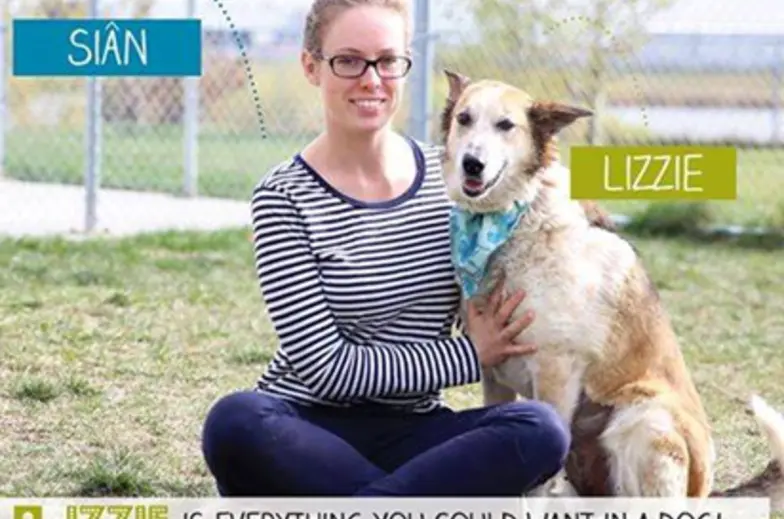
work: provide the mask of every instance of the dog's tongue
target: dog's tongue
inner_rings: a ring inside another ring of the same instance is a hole
[[[472,190],[479,190],[482,188],[483,184],[480,180],[470,179],[465,179],[464,182],[464,186],[469,189]]]

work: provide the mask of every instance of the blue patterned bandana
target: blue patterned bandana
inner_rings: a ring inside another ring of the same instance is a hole
[[[489,259],[496,250],[506,242],[529,207],[528,203],[516,202],[514,208],[505,212],[483,213],[471,213],[454,205],[452,209],[450,221],[450,232],[452,261],[458,277],[463,295],[468,298],[472,297],[477,291],[486,272]]]

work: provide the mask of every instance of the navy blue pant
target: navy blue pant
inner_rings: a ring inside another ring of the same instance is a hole
[[[377,406],[343,410],[299,406],[261,393],[247,391],[226,395],[211,408],[204,425],[202,447],[206,463],[216,480],[219,493],[226,496],[518,496],[549,478],[563,466],[570,441],[568,429],[550,406],[534,402],[518,402],[462,411],[440,410],[424,415],[406,414],[384,410]]]

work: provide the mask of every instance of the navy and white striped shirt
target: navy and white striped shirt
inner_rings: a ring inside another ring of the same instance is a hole
[[[302,403],[341,406],[368,403],[397,406],[421,413],[443,404],[441,389],[480,381],[480,366],[470,339],[452,334],[460,297],[450,258],[449,219],[451,204],[444,190],[437,147],[411,140],[419,172],[411,188],[393,202],[367,203],[353,200],[332,188],[298,156],[273,168],[254,189],[251,205],[257,272],[266,307],[280,342],[274,357],[258,381],[258,389]]]

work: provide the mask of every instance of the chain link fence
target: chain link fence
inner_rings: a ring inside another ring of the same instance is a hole
[[[111,189],[189,197],[215,197],[245,202],[265,171],[312,139],[319,129],[321,111],[318,100],[300,72],[298,58],[302,13],[280,16],[284,2],[270,0],[10,0],[4,13],[4,81],[2,169],[0,189],[8,190],[11,182],[82,189],[88,182],[91,161],[95,162],[97,197]],[[88,18],[95,3],[98,18],[200,18],[202,22],[202,76],[197,78],[165,77],[104,77],[97,79],[97,142],[90,140],[88,79],[65,77],[15,77],[12,73],[12,19],[17,18]],[[91,211],[73,191],[68,192],[73,205],[59,209],[64,212]],[[89,214],[83,219],[87,228],[100,224],[100,210],[92,222]],[[28,208],[46,201],[37,198],[22,202]],[[45,218],[36,210],[29,218]],[[133,204],[146,203],[139,197]]]
[[[606,0],[574,3],[567,0],[447,0],[416,0],[416,55],[420,68],[413,72],[397,126],[429,140],[438,142],[438,116],[447,92],[444,67],[475,77],[490,77],[509,81],[541,97],[571,102],[594,109],[597,116],[577,123],[563,134],[561,148],[567,162],[569,145],[586,143],[603,144],[721,143],[738,148],[739,200],[706,204],[716,224],[784,226],[784,29],[777,34],[756,34],[700,35],[683,28],[679,33],[651,32],[644,25],[676,0]],[[100,17],[164,18],[199,17],[203,26],[203,75],[199,78],[101,78],[100,82],[100,189],[116,188],[178,195],[218,197],[246,202],[254,185],[270,166],[284,159],[312,139],[321,128],[322,115],[319,96],[301,74],[299,59],[302,25],[309,3],[272,0],[97,0]],[[7,180],[84,186],[89,149],[87,135],[87,83],[83,78],[16,78],[11,73],[11,20],[15,17],[84,17],[89,13],[89,0],[9,0],[5,14],[2,174]],[[631,216],[656,203],[612,201],[606,207]]]
[[[125,2],[98,0],[100,17],[159,18],[200,17],[210,22],[203,24],[203,75],[195,81],[174,77],[106,77],[100,79],[101,186],[222,197],[246,197],[259,172],[267,163],[270,152],[277,156],[302,142],[308,135],[293,135],[304,121],[317,116],[311,92],[303,92],[290,59],[270,53],[274,44],[253,41],[264,37],[265,28],[244,24],[242,14],[249,9],[275,10],[275,2],[254,0],[200,1],[190,13],[188,0],[134,0]],[[85,78],[18,78],[11,75],[11,17],[75,18],[88,16],[89,0],[28,0],[11,4],[5,22],[7,28],[5,62],[7,98],[5,116],[6,145],[3,165],[6,176],[23,180],[79,184],[83,182],[87,116],[87,84]],[[277,109],[266,113],[264,137],[255,104],[248,86],[248,73],[243,55],[247,55],[263,104],[277,104]],[[187,138],[196,129],[194,156],[189,156]],[[189,122],[189,95],[192,102],[196,118]],[[189,172],[190,160],[195,169]]]

